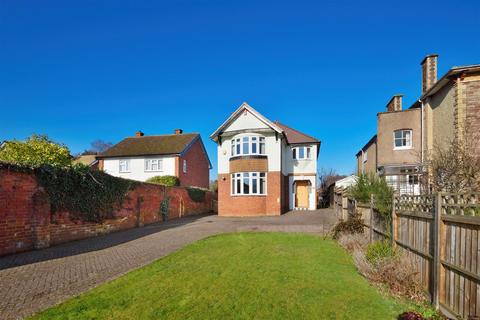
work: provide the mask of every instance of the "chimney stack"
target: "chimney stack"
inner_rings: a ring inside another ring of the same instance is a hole
[[[422,69],[422,95],[430,89],[437,81],[437,61],[438,55],[436,54],[432,54],[427,56],[423,59],[421,63]]]
[[[387,112],[402,111],[402,101],[403,95],[399,94],[393,96],[387,105],[386,110],[387,108]]]
[[[183,130],[181,129],[175,129],[174,132],[175,135],[179,135],[183,133]]]
[[[140,137],[144,136],[144,133],[141,131],[137,131],[135,134],[136,137]]]

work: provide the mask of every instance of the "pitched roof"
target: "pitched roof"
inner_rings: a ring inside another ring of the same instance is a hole
[[[443,76],[429,89],[419,98],[424,99],[425,97],[430,96],[434,94],[439,91],[439,90],[453,79],[462,75],[470,73],[476,73],[480,72],[480,64],[476,64],[472,65],[462,66],[457,66],[452,68]]]
[[[284,131],[283,132],[286,137],[289,144],[313,143],[319,143],[321,142],[317,139],[312,137],[297,130],[287,126],[283,124],[278,121],[273,122]]]
[[[230,125],[242,111],[247,110],[251,113],[257,118],[278,133],[282,133],[282,129],[262,115],[247,103],[243,102],[240,107],[236,109],[224,123],[211,134],[210,138],[216,142],[217,137],[221,134],[223,129],[224,129]]]
[[[357,153],[356,156],[358,157],[362,152],[363,151],[364,151],[374,143],[376,143],[377,139],[377,134],[375,134]],[[405,109],[404,111],[406,111]]]
[[[118,157],[131,156],[156,155],[166,155],[181,154],[196,140],[201,136],[197,133],[190,133],[186,134],[175,134],[163,135],[130,137],[126,138],[103,153],[96,157],[98,158]]]

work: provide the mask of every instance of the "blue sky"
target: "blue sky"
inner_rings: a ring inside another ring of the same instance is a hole
[[[470,1],[290,1],[43,1],[1,0],[0,8],[0,139],[23,139],[33,133],[43,133],[68,145],[73,153],[87,149],[94,139],[116,142],[140,129],[147,134],[169,133],[178,126],[187,132],[200,131],[214,166],[211,175],[216,176],[216,147],[208,137],[244,100],[272,120],[279,120],[323,141],[318,168],[334,168],[337,172],[347,174],[355,169],[354,154],[375,132],[377,112],[382,111],[393,94],[404,93],[404,104],[408,107],[420,94],[420,62],[427,53],[439,53],[439,76],[453,66],[480,63],[480,1]]]

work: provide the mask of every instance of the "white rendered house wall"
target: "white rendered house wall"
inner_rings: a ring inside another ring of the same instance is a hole
[[[150,178],[156,176],[175,175],[175,156],[151,156],[147,157],[126,157],[112,158],[104,159],[104,171],[111,175],[124,178],[129,179],[140,181],[145,181]],[[160,170],[152,171],[146,170],[145,165],[145,159],[161,159],[162,164]],[[129,167],[127,172],[120,172],[120,160],[125,160],[129,161]]]

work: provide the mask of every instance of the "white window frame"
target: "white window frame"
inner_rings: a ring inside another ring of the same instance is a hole
[[[364,151],[363,154],[363,163],[367,162],[368,160],[368,151]]]
[[[183,173],[187,173],[187,160],[184,159],[182,165],[183,169]]]
[[[131,172],[130,169],[130,159],[120,159],[119,162],[119,173],[127,173]],[[124,167],[124,169],[121,168]]]
[[[265,142],[266,140],[264,136],[255,134],[243,134],[235,136],[231,140],[231,157],[247,155],[266,155],[266,146]],[[247,148],[246,153],[244,147],[244,143],[247,143]],[[255,151],[254,153],[253,148],[255,144]],[[260,151],[263,149],[263,152]]]
[[[400,130],[395,130],[393,133],[393,149],[396,150],[405,150],[412,149],[413,147],[413,130],[411,129],[398,129]],[[403,146],[397,146],[396,143],[397,140],[405,140],[407,144]],[[396,138],[396,133],[401,131],[401,135],[402,134],[400,138]],[[409,132],[410,136],[408,140],[406,133]]]
[[[232,196],[267,196],[267,176],[266,172],[237,172],[231,174],[230,189],[231,193],[229,194]],[[249,193],[245,193],[244,186],[244,178],[248,179],[248,185]],[[264,188],[263,193],[260,192],[262,180],[264,184]],[[254,180],[256,187],[256,192],[253,194],[254,184]],[[238,187],[239,185],[240,192],[237,192]]]
[[[310,146],[301,146],[297,147],[293,147],[292,150],[292,158],[295,160],[311,160],[312,158],[312,152],[313,148]],[[300,157],[300,152],[301,148],[303,151],[303,157]]]
[[[162,172],[163,170],[163,159],[159,159],[157,158],[155,159],[145,159],[144,164],[144,171],[147,172]],[[154,166],[158,167],[156,168],[158,169],[153,169]]]

